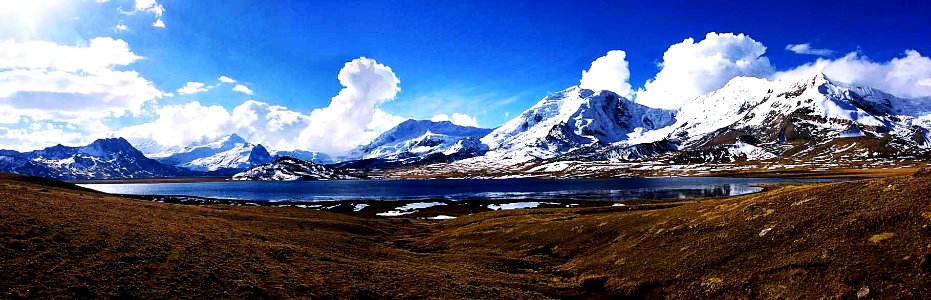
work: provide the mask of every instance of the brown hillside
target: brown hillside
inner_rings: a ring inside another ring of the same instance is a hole
[[[857,293],[870,298],[931,298],[931,177],[911,176],[843,183],[783,186],[760,194],[690,203],[678,206],[638,206],[568,209],[540,209],[482,213],[442,222],[402,219],[368,218],[296,208],[168,205],[109,196],[34,180],[2,176],[0,186],[0,298],[49,298],[57,296],[80,298],[614,298],[857,298]]]

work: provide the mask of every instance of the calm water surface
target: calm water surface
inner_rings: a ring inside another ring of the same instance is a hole
[[[653,198],[685,198],[738,195],[757,192],[762,189],[752,185],[794,182],[814,182],[835,181],[839,179],[783,179],[704,177],[678,177],[674,178],[557,179],[443,179],[421,180],[363,180],[274,182],[270,181],[242,181],[187,183],[82,184],[82,186],[108,193],[146,195],[175,195],[260,201],[309,201],[350,200],[420,200],[435,199],[458,200],[617,200]]]

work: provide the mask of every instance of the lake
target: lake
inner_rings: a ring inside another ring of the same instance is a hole
[[[440,179],[418,180],[350,180],[328,181],[247,181],[176,183],[83,184],[81,186],[112,194],[192,196],[197,197],[262,201],[314,202],[319,201],[354,200],[427,200],[431,199],[458,200],[600,200],[613,201],[634,199],[681,198],[732,196],[756,192],[762,189],[753,185],[799,182],[814,182],[837,181],[842,179],[785,179],[763,178],[693,177],[658,178],[565,179]]]

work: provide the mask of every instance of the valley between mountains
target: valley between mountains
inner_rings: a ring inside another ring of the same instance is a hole
[[[494,129],[459,126],[446,121],[408,120],[348,153],[329,154],[303,149],[269,149],[235,134],[182,148],[163,148],[150,141],[134,141],[132,137],[102,139],[83,147],[57,146],[29,152],[0,151],[0,171],[65,179],[123,179],[212,176],[248,180],[276,180],[377,178],[605,177],[705,175],[921,167],[931,153],[931,99],[903,99],[873,88],[837,82],[819,73],[788,80],[771,80],[737,76],[720,89],[695,98],[676,111],[646,107],[609,91],[595,91],[572,87],[549,95],[510,121]]]

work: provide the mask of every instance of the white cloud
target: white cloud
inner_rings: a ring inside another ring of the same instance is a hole
[[[639,89],[636,94],[636,101],[647,106],[663,108],[677,108],[686,102],[698,96],[719,88],[735,76],[753,76],[764,77],[772,73],[773,69],[768,59],[763,56],[767,47],[743,34],[724,33],[720,34],[712,32],[707,34],[704,39],[696,43],[691,37],[671,46],[664,52],[663,61],[658,65],[662,68],[655,77],[647,82],[644,88]]]
[[[204,92],[207,92],[210,87],[205,87],[205,84],[200,82],[187,82],[184,86],[178,89],[177,92],[182,95],[186,95]]]
[[[236,80],[224,75],[222,75],[218,77],[218,80],[223,83],[235,83],[236,81]]]
[[[58,144],[73,145],[85,144],[87,142],[82,134],[77,132],[69,132],[59,128],[51,127],[46,124],[46,126],[30,126],[36,128],[12,128],[0,127],[0,149],[6,149],[20,151],[30,151]]]
[[[32,41],[18,42],[12,39],[0,42],[0,70],[17,69],[51,69],[69,72],[92,72],[109,69],[114,66],[121,66],[128,65],[142,58],[131,51],[127,43],[119,39],[115,40],[108,37],[92,38],[86,46],[76,46],[60,45],[52,42],[40,41]]]
[[[431,121],[437,122],[444,121],[449,121],[454,124],[462,126],[478,127],[478,123],[476,118],[468,116],[467,114],[459,113],[453,113],[451,116],[446,114],[439,114],[432,117]]]
[[[124,137],[131,140],[138,139],[150,138],[161,145],[170,146],[186,146],[193,142],[215,138],[225,133],[231,116],[229,112],[221,106],[205,106],[196,101],[181,105],[168,105],[156,109],[157,119],[151,122],[123,128],[117,131],[114,135]]]
[[[309,116],[284,107],[253,100],[247,100],[230,111],[221,106],[206,106],[196,101],[181,105],[167,105],[156,110],[157,118],[151,122],[125,127],[108,135],[125,137],[132,142],[151,140],[162,146],[187,146],[193,143],[207,141],[234,133],[243,136],[246,140],[280,150],[289,150],[299,148],[295,139],[310,123]]]
[[[779,72],[772,76],[776,79],[793,79],[816,72],[822,72],[831,79],[843,82],[868,86],[888,92],[901,97],[911,98],[931,96],[931,58],[922,55],[918,52],[913,50],[906,50],[904,57],[894,58],[887,62],[875,62],[855,52],[846,55],[837,59],[824,59],[820,58],[815,62],[806,64],[784,72]]]
[[[295,139],[310,123],[310,117],[304,114],[290,110],[285,107],[252,100],[248,100],[233,109],[231,124],[234,129],[230,130],[239,134],[251,142],[263,144],[277,150],[290,150],[297,149],[299,145]]]
[[[126,31],[129,29],[127,25],[123,24],[119,24],[115,26],[114,29],[117,32],[121,32]]]
[[[824,56],[828,56],[832,55],[834,51],[829,49],[823,49],[811,48],[810,43],[805,43],[801,44],[791,44],[787,45],[785,49],[789,51],[793,52],[797,54],[809,55]]]
[[[253,95],[253,91],[249,88],[246,86],[241,84],[237,84],[232,90],[238,92],[249,95]]]
[[[19,123],[21,119],[20,115],[16,113],[15,109],[7,106],[0,106],[0,124],[10,124]]]
[[[628,81],[629,81],[630,74],[625,52],[621,50],[613,50],[593,61],[588,71],[582,71],[582,76],[580,82],[580,87],[597,91],[604,90],[612,91],[622,96],[627,97],[631,96],[631,86]]]
[[[337,76],[340,82],[344,87],[331,101],[328,107],[314,110],[311,114],[311,123],[300,135],[299,139],[305,148],[312,150],[330,153],[338,153],[347,151],[353,147],[371,140],[378,133],[368,130],[368,125],[372,122],[375,111],[381,103],[393,99],[400,90],[400,81],[390,67],[378,63],[374,60],[365,57],[361,57],[346,63]]]
[[[382,133],[395,127],[399,124],[409,119],[409,118],[393,115],[384,111],[380,108],[376,108],[371,121],[366,127],[369,130],[376,133]]]
[[[155,0],[135,0],[134,11],[132,12],[143,12],[152,14],[155,18],[155,20],[152,24],[153,27],[161,28],[165,28],[165,25],[162,19],[165,9],[162,5]]]
[[[143,104],[165,96],[152,83],[134,71],[115,71],[115,67],[129,65],[142,58],[131,51],[125,41],[108,38],[94,38],[85,46],[71,46],[41,41],[18,42],[13,40],[0,42],[0,105],[8,108],[11,114],[30,117],[36,120],[49,120],[90,123],[108,117],[139,113]]]

